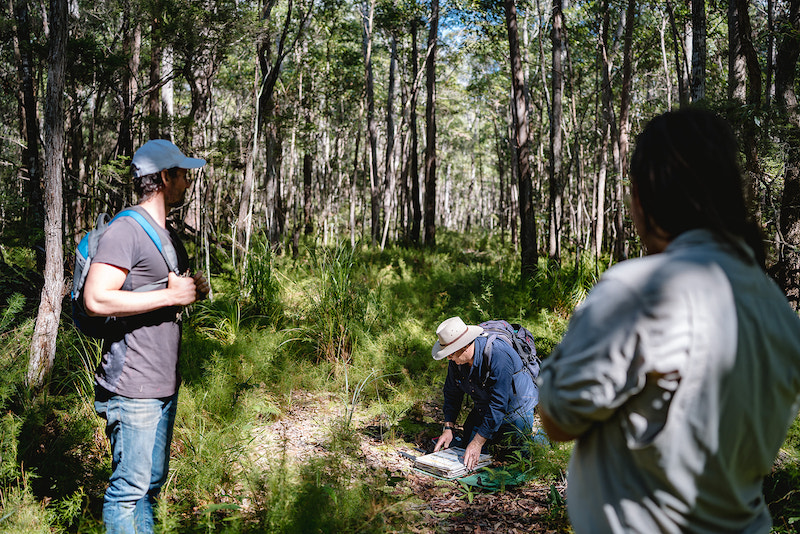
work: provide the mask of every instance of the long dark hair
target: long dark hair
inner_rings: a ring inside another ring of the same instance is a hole
[[[645,215],[645,223],[650,230],[654,223],[671,238],[691,229],[706,228],[738,247],[738,241],[734,237],[742,238],[753,251],[759,264],[764,267],[765,255],[759,227],[750,218],[745,201],[741,173],[738,162],[738,144],[729,123],[710,112],[696,108],[685,108],[678,111],[665,113],[651,120],[639,136],[631,160],[630,175]]]

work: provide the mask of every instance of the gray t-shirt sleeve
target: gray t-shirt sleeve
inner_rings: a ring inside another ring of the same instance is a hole
[[[97,383],[110,392],[134,398],[163,398],[176,393],[179,384],[178,359],[180,348],[181,329],[178,317],[181,307],[166,307],[146,313],[117,319],[114,336],[105,340],[102,358],[95,375]],[[152,240],[138,222],[129,217],[121,217],[112,223],[103,235],[98,245],[98,250],[93,262],[100,262],[119,267],[129,273],[121,289],[132,290],[162,280],[165,288],[169,270],[163,257]],[[177,237],[172,238],[165,228],[156,228],[163,242],[170,239],[178,253],[179,265],[184,269],[188,266],[188,259]]]
[[[135,220],[129,217],[121,217],[111,224],[101,238],[93,263],[99,262],[115,266],[128,272],[128,276],[122,289],[131,290],[167,278],[169,271],[165,261],[156,247],[152,240]],[[157,229],[162,241],[170,238],[165,229]]]

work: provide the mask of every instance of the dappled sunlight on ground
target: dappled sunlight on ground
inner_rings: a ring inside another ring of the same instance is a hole
[[[421,432],[414,436],[403,436],[387,432],[375,418],[356,410],[352,417],[353,449],[348,455],[349,460],[362,463],[353,469],[353,474],[363,473],[365,468],[384,475],[392,492],[399,497],[403,515],[414,519],[405,525],[409,532],[428,533],[451,533],[462,532],[485,533],[564,532],[563,528],[553,530],[553,525],[564,522],[550,516],[549,500],[552,490],[550,486],[531,483],[508,489],[504,492],[490,493],[465,488],[456,481],[444,481],[413,470],[411,457],[433,451],[432,434]],[[300,465],[312,458],[334,454],[330,446],[332,433],[346,416],[346,407],[340,398],[331,394],[296,391],[282,417],[258,426],[253,433],[252,457],[260,467],[267,468],[271,463],[279,460],[285,451],[288,462]],[[422,409],[430,417],[439,409],[434,403],[425,403]],[[564,487],[556,487],[563,494]]]

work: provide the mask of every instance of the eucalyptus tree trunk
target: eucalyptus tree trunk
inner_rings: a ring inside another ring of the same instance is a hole
[[[579,134],[582,125],[578,118],[578,112],[576,98],[578,92],[576,85],[582,76],[573,69],[572,58],[568,44],[569,40],[566,28],[564,28],[566,59],[566,88],[569,95],[569,121],[573,134],[573,145],[571,161],[568,166],[567,175],[570,191],[569,195],[571,211],[571,232],[570,239],[575,244],[574,248],[576,261],[580,261],[582,251],[590,246],[589,241],[591,237],[590,223],[586,219],[586,189],[585,184],[583,140]],[[574,204],[571,199],[576,199]]]
[[[222,60],[221,50],[215,42],[216,36],[207,28],[198,28],[194,30],[200,35],[199,41],[202,46],[191,49],[187,56],[184,71],[190,88],[191,106],[185,128],[185,137],[189,145],[186,149],[197,155],[208,145],[207,134],[211,117],[211,104],[214,87],[215,77]],[[183,222],[194,232],[196,244],[200,247],[203,236],[208,230],[204,212],[201,208],[206,203],[208,192],[206,175],[214,171],[210,165],[196,171],[192,192],[184,212]],[[211,10],[211,6],[204,4],[199,4],[204,9]]]
[[[420,245],[422,214],[420,199],[419,164],[418,157],[419,153],[417,119],[417,102],[419,91],[419,59],[417,39],[418,23],[416,18],[411,21],[411,55],[412,73],[414,82],[411,89],[409,109],[409,125],[410,145],[409,150],[410,154],[409,175],[411,184],[410,193],[411,221],[410,240],[415,245]]]
[[[303,226],[305,235],[312,235],[314,230],[313,205],[313,186],[312,182],[313,174],[314,152],[313,148],[314,144],[313,138],[310,134],[305,141],[302,172],[303,176]],[[301,101],[305,109],[304,118],[307,132],[312,132],[314,122],[312,119],[312,103],[313,81],[311,76],[304,76],[301,86],[303,95]],[[307,54],[307,48],[303,51]]]
[[[26,382],[29,387],[38,388],[42,386],[45,378],[52,368],[55,357],[57,336],[64,292],[64,262],[62,222],[63,207],[62,186],[65,140],[64,93],[68,29],[67,0],[50,0],[50,44],[48,60],[48,78],[45,115],[45,237],[46,262],[44,273],[45,284],[42,293],[32,341]]]
[[[800,0],[790,0],[783,25],[785,29],[777,50],[775,70],[776,99],[783,121],[783,140],[787,150],[784,177],[784,187],[781,203],[779,227],[780,233],[778,245],[778,263],[775,270],[777,279],[794,309],[800,311],[800,111],[795,90],[797,65],[800,54]]]
[[[384,218],[384,224],[380,246],[382,250],[385,246],[393,211],[392,207],[395,201],[396,161],[395,156],[396,136],[394,120],[394,104],[397,81],[396,75],[397,65],[397,38],[393,32],[391,36],[389,79],[387,88],[386,121],[387,138],[385,156],[385,173],[383,206]]]
[[[627,169],[628,171],[627,159],[629,147],[629,135],[630,127],[629,120],[632,86],[632,51],[633,31],[635,23],[636,4],[634,0],[628,0],[627,10],[625,14],[623,49],[623,76],[620,97],[619,131],[619,160],[616,184],[616,202],[615,223],[617,235],[615,253],[618,261],[624,260],[628,255],[624,211],[624,200],[626,193]]]
[[[525,96],[525,84],[516,14],[515,0],[504,0],[505,17],[508,36],[511,68],[513,103],[514,147],[516,151],[515,165],[519,173],[519,204],[521,223],[521,270],[523,277],[532,278],[536,271],[538,258],[535,218],[532,194],[532,183],[529,152],[530,145],[527,102]]]
[[[774,96],[772,83],[774,75],[775,42],[774,21],[774,0],[767,0],[767,35],[766,80],[765,85],[766,89],[765,93],[765,109],[770,109],[773,96]]]
[[[426,84],[427,90],[426,113],[426,140],[425,163],[424,233],[424,244],[429,247],[435,247],[436,219],[436,173],[437,169],[436,148],[436,116],[435,112],[436,98],[436,59],[438,36],[439,8],[439,0],[431,0],[431,12],[426,61]]]
[[[265,149],[265,162],[266,166],[263,185],[265,193],[265,217],[267,224],[267,233],[270,244],[280,252],[280,245],[285,226],[285,209],[283,200],[282,183],[283,129],[278,125],[279,120],[276,114],[277,103],[270,97],[266,102],[264,117]]]
[[[503,141],[505,137],[500,131],[496,120],[493,116],[494,140],[494,146],[497,159],[496,165],[499,181],[499,195],[497,209],[497,214],[500,230],[500,237],[501,245],[505,244],[505,234],[508,224],[506,182],[506,168],[505,163],[508,156],[505,149]]]
[[[667,9],[673,40],[674,59],[675,63],[678,85],[679,104],[682,106],[689,102],[689,85],[690,87],[689,76],[688,55],[683,45],[682,33],[680,32],[677,24],[673,7],[670,0],[666,0],[665,3]]]
[[[277,103],[275,99],[275,88],[280,76],[282,64],[288,53],[294,49],[303,33],[313,8],[313,2],[309,2],[305,11],[290,0],[285,11],[285,16],[279,35],[272,35],[267,26],[257,37],[256,48],[259,68],[258,99],[255,122],[257,126],[254,130],[252,141],[252,151],[258,148],[259,130],[263,130],[266,139],[264,188],[266,194],[265,213],[268,239],[273,246],[278,247],[283,234],[285,223],[285,212],[281,190],[281,176],[280,171],[282,148],[282,133],[277,123]],[[248,180],[248,168],[239,211],[238,226],[248,229],[244,235],[249,236],[252,219],[253,205],[252,193],[255,182],[255,169],[252,170],[252,176]],[[272,12],[278,0],[269,0],[261,11],[262,20],[268,27]],[[291,25],[294,15],[297,15],[295,32],[289,43]],[[248,161],[249,166],[255,158],[254,153]]]
[[[563,0],[553,0],[553,24],[551,32],[552,48],[552,106],[550,126],[550,157],[549,180],[550,186],[549,209],[549,259],[558,262],[560,258],[560,250],[561,230],[563,219],[563,200],[564,182],[562,174],[563,143],[562,126],[563,109],[565,45],[563,31],[564,18],[563,13]]]
[[[666,98],[667,110],[671,110],[673,106],[673,101],[672,84],[667,55],[666,36],[666,26],[667,20],[663,19],[659,29],[661,56],[663,68],[664,80],[663,80],[666,91]]]
[[[14,35],[14,51],[16,58],[18,82],[18,94],[21,136],[24,141],[22,149],[22,167],[26,175],[20,177],[23,181],[23,193],[27,202],[23,211],[28,240],[35,250],[39,250],[43,244],[38,236],[38,230],[44,225],[44,208],[42,194],[42,171],[39,158],[39,141],[40,135],[36,93],[36,75],[34,71],[34,58],[29,6],[27,0],[9,0],[10,6],[14,14],[14,23],[16,31]],[[37,267],[44,267],[44,256],[37,253]]]
[[[368,151],[370,182],[371,216],[371,243],[376,245],[380,236],[380,209],[381,209],[377,151],[377,121],[375,115],[374,79],[372,60],[372,37],[374,13],[376,0],[369,0],[362,3],[362,48],[365,65],[365,92],[367,115]]]
[[[734,103],[738,105],[744,105],[746,102],[746,59],[743,52],[739,26],[740,8],[738,0],[729,1],[727,19],[728,27],[728,41],[729,45],[728,54],[728,98]]]
[[[233,227],[234,231],[232,242],[231,259],[235,269],[237,263],[237,257],[241,255],[243,264],[246,260],[252,228],[253,206],[254,202],[253,193],[255,178],[255,166],[258,149],[259,129],[259,111],[260,91],[255,94],[254,102],[255,106],[253,125],[253,131],[245,158],[245,169],[238,209],[238,215]]]
[[[705,99],[706,69],[707,52],[706,41],[707,26],[705,7],[705,0],[691,0],[692,12],[692,65],[691,88],[691,102],[697,102]]]
[[[592,218],[593,231],[592,250],[593,256],[598,259],[603,250],[603,246],[605,223],[605,197],[608,169],[608,148],[610,144],[611,134],[611,125],[607,120],[603,119],[601,125],[602,132],[600,136],[600,145],[598,148],[597,160],[598,168],[595,181],[595,198],[593,199]]]
[[[357,191],[358,166],[359,158],[359,149],[361,137],[361,129],[359,128],[356,135],[353,163],[353,170],[351,176],[350,187],[349,223],[351,247],[355,247],[356,239],[356,213]],[[363,106],[362,108],[361,118],[363,119]]]
[[[137,74],[139,69],[141,50],[141,28],[136,11],[130,0],[123,0],[122,44],[124,55],[127,59],[127,63],[122,73],[121,88],[121,99],[119,133],[117,155],[131,157],[133,153],[133,137],[132,128],[135,100],[138,90]]]
[[[303,226],[305,235],[312,235],[314,230],[312,207],[312,194],[313,156],[309,151],[305,151],[303,158],[303,165],[302,169],[303,177]]]
[[[275,72],[270,70],[270,66],[267,60],[269,55],[270,37],[266,30],[257,37],[256,48],[259,74],[254,93],[254,108],[253,127],[248,150],[245,160],[245,170],[239,204],[238,214],[234,228],[235,232],[233,241],[232,258],[235,267],[237,254],[241,254],[242,260],[242,274],[246,264],[250,238],[253,224],[255,172],[261,130],[262,116],[262,104],[264,100],[264,93],[273,90],[277,77]],[[273,8],[278,0],[269,0],[263,8],[262,13],[262,21],[268,22]]]
[[[520,241],[519,236],[518,215],[522,214],[519,195],[520,187],[520,167],[518,163],[518,149],[516,139],[516,126],[514,118],[514,108],[515,102],[513,96],[513,87],[510,92],[511,96],[505,113],[506,121],[506,136],[509,140],[508,146],[510,158],[510,176],[508,189],[511,242],[516,249]],[[542,163],[545,159],[542,147],[544,135],[537,136],[538,141],[537,162],[536,172],[540,175],[544,174]],[[531,189],[533,192],[533,180],[531,180]],[[529,134],[528,133],[530,148],[530,132]],[[527,124],[530,131],[531,124]]]
[[[174,136],[174,117],[175,113],[173,72],[174,68],[174,50],[171,44],[165,44],[162,50],[162,71],[166,76],[166,78],[160,92],[161,96],[161,107],[163,112],[162,125],[162,132],[165,139],[172,140]]]
[[[734,124],[738,131],[745,158],[744,189],[746,202],[749,210],[758,218],[760,210],[757,200],[757,178],[760,174],[760,164],[758,156],[756,114],[760,113],[762,84],[761,70],[757,53],[753,43],[753,33],[748,8],[748,2],[744,0],[735,0],[730,2],[728,12],[729,42],[729,58],[728,97],[737,109],[746,111],[736,118]]]
[[[614,98],[611,77],[614,67],[614,59],[618,54],[618,44],[622,39],[625,27],[623,15],[613,43],[609,43],[610,37],[610,16],[608,2],[605,1],[601,22],[600,41],[599,45],[602,69],[602,88],[601,92],[604,126],[608,131],[612,160],[613,194],[611,213],[613,217],[610,223],[614,231],[613,251],[616,259],[620,260],[624,258],[624,240],[622,196],[619,185],[621,172],[620,135],[620,129],[617,123],[617,117],[614,107]],[[597,222],[596,241],[601,248],[604,237],[605,217],[605,196],[606,188],[604,183],[602,189],[598,183],[597,204],[597,212],[599,217]],[[600,169],[608,169],[607,152],[600,155]],[[601,180],[607,178],[607,173],[600,176]],[[605,134],[601,142],[607,142]]]
[[[160,88],[162,84],[161,75],[163,48],[162,26],[163,8],[160,0],[155,0],[151,6],[152,11],[151,16],[152,23],[151,30],[151,51],[149,77],[149,91],[147,97],[147,121],[149,136],[150,139],[156,139],[161,137],[161,123],[160,118],[161,98],[160,100],[161,93]]]

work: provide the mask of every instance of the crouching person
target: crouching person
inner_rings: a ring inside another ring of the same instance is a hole
[[[532,376],[520,356],[503,337],[493,338],[489,355],[484,353],[489,338],[483,336],[484,329],[477,325],[467,325],[458,317],[452,317],[441,323],[436,331],[438,339],[432,350],[434,360],[448,359],[449,363],[444,388],[444,429],[435,446],[434,452],[452,445],[465,446],[464,465],[469,469],[475,469],[485,444],[499,442],[510,435],[519,445],[532,437],[534,411],[538,401],[538,390]],[[455,439],[454,432],[455,424],[461,409],[464,393],[472,398],[474,406],[465,421],[461,440]]]

